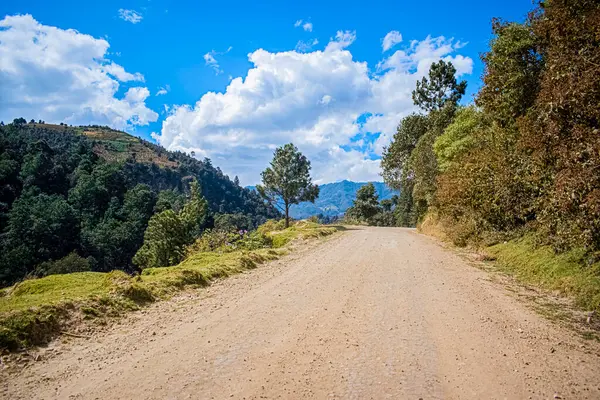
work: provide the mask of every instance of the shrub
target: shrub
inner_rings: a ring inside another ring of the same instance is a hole
[[[37,277],[41,277],[49,275],[73,273],[74,272],[81,272],[90,271],[91,267],[89,258],[84,258],[73,252],[61,259],[52,261],[43,262],[36,267],[34,274]]]
[[[269,236],[263,233],[255,231],[248,234],[244,235],[242,239],[237,243],[238,248],[246,250],[256,250],[262,248],[269,248],[273,246],[273,239]]]
[[[221,230],[206,230],[201,237],[196,240],[197,241],[186,249],[188,254],[195,252],[204,252],[219,251],[226,252],[235,250],[234,244],[239,241],[243,236],[239,233],[229,232]]]

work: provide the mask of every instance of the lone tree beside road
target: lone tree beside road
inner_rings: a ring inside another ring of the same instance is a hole
[[[319,187],[312,183],[310,175],[310,161],[291,143],[290,143],[276,149],[273,159],[267,169],[261,173],[263,184],[255,187],[261,196],[271,203],[279,206],[278,202],[283,202],[285,215],[285,227],[289,227],[289,207],[293,204],[297,204],[301,202],[309,201],[314,203],[319,194]]]

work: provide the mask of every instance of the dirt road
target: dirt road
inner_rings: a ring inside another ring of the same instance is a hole
[[[431,240],[408,229],[385,228],[365,228],[348,231],[320,245],[247,273],[219,282],[210,288],[156,305],[127,319],[124,323],[95,338],[56,345],[51,352],[59,354],[35,363],[18,374],[2,375],[5,398],[118,399],[217,399],[302,398],[387,399],[457,399],[600,398],[600,355],[598,343],[586,341],[540,317],[510,295],[502,286],[489,280],[488,274],[469,265]]]

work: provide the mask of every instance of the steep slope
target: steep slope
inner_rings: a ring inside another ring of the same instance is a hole
[[[99,126],[75,127],[28,122],[18,118],[13,123],[0,127],[0,285],[12,283],[39,270],[40,265],[51,269],[55,267],[43,263],[60,260],[70,255],[69,264],[63,263],[62,268],[90,269],[94,271],[108,271],[113,269],[132,270],[131,259],[141,244],[149,218],[155,213],[180,207],[189,187],[190,180],[197,179],[212,213],[231,213],[244,214],[256,225],[280,215],[273,207],[265,205],[256,193],[239,186],[208,160],[200,161],[181,152],[173,152],[122,132]],[[213,221],[209,218],[205,227],[210,227]]]

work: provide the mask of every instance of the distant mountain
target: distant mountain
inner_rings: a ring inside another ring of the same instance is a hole
[[[328,216],[335,216],[343,214],[352,204],[357,190],[369,182],[355,182],[344,180],[343,181],[319,185],[320,189],[320,193],[314,204],[309,202],[305,202],[297,205],[293,205],[290,209],[290,214],[293,218],[300,219],[306,218],[313,215],[322,214]],[[390,189],[382,182],[373,182],[380,200],[387,199],[398,193]],[[250,189],[255,189],[251,185]]]

